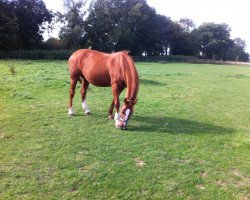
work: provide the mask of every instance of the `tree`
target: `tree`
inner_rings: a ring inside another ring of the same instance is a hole
[[[5,50],[24,49],[34,49],[38,48],[42,40],[42,34],[44,30],[43,24],[46,22],[50,22],[52,18],[52,15],[50,11],[48,11],[43,1],[41,0],[1,0],[0,3],[0,35],[0,45],[1,49]]]
[[[222,24],[209,23],[205,23],[199,27],[197,31],[199,39],[200,49],[204,58],[213,59],[228,59],[228,55],[230,50],[233,46],[234,44],[233,40],[230,39],[230,34],[231,30],[229,26],[226,24],[222,23]]]
[[[57,38],[49,38],[48,40],[42,43],[41,48],[45,50],[61,50],[63,49],[63,45],[61,40]]]
[[[195,25],[195,24],[191,19],[185,18],[181,18],[178,22],[178,23],[183,31],[185,32],[189,32],[190,33],[193,29],[194,31]]]
[[[230,49],[229,57],[230,55],[230,60],[238,61],[242,61],[245,62],[249,61],[249,54],[245,52],[246,45],[245,41],[240,38],[236,38],[233,40],[234,44],[232,49]]]
[[[59,36],[62,41],[64,46],[68,49],[76,49],[81,47],[84,46],[85,40],[84,35],[85,37],[84,20],[84,19],[86,12],[82,10],[86,3],[86,1],[81,0],[77,1],[73,0],[65,0],[64,2],[64,6],[66,9],[66,13],[64,14],[58,13],[58,17],[63,24],[64,24],[60,31]]]
[[[13,3],[14,7],[12,8],[14,13],[17,20],[18,28],[18,41],[20,48],[25,49],[34,49],[38,48],[43,38],[41,34],[45,31],[44,30],[43,24],[46,22],[50,22],[53,16],[51,12],[47,10],[47,9],[43,1],[44,0],[14,0]]]
[[[171,42],[170,49],[170,54],[173,55],[178,55],[197,56],[199,53],[199,44],[197,39],[197,35],[194,22],[191,20],[186,18],[182,18],[184,19],[181,19],[176,23],[174,25]]]
[[[87,20],[85,26],[89,45],[98,50],[110,52],[127,49],[134,55],[142,55],[140,54],[154,55],[164,53],[167,39],[168,39],[166,28],[171,23],[170,19],[164,16],[157,15],[155,10],[149,6],[145,0],[119,0],[115,1],[111,0],[96,0],[91,3]]]
[[[0,0],[0,50],[13,50],[17,47],[16,46],[18,38],[17,37],[18,31],[18,27],[17,20],[14,14],[12,9],[13,7],[12,3],[6,0],[2,0],[1,2]]]

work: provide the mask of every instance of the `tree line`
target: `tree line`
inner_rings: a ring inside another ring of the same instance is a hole
[[[64,0],[65,13],[54,13],[46,8],[43,0],[0,0],[0,50],[6,51],[21,50],[48,49],[68,49],[73,50],[81,48],[90,48],[106,52],[112,52],[122,50],[129,50],[132,55],[140,56],[177,55],[183,55],[199,57],[207,59],[242,61],[248,61],[249,55],[245,50],[246,46],[245,42],[240,38],[231,39],[231,28],[226,24],[204,23],[197,28],[192,20],[185,18],[178,21],[174,21],[169,17],[157,13],[156,10],[148,5],[146,0],[91,0]],[[43,41],[42,34],[49,29],[53,29],[53,25],[61,23],[59,38],[50,38],[46,41]]]

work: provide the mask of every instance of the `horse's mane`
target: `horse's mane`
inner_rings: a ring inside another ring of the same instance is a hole
[[[127,86],[127,90],[126,95],[129,100],[129,98],[135,100],[138,92],[138,86],[139,82],[138,78],[138,74],[134,65],[134,62],[132,58],[129,54],[129,51],[125,50],[116,53],[120,55],[119,57],[118,55],[114,61],[116,64],[116,66],[121,66],[120,71],[121,69],[121,74],[119,75],[122,75],[124,80],[125,80]]]
[[[131,54],[130,53],[130,51],[126,50],[121,50],[123,51],[113,52],[112,53],[112,54],[116,54],[123,53],[127,55]]]

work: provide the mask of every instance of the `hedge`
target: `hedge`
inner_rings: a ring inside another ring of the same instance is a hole
[[[51,51],[45,50],[35,50],[31,51],[21,51],[7,52],[1,51],[0,54],[0,59],[21,59],[38,60],[67,60],[73,52],[72,50],[49,50]]]
[[[0,59],[16,59],[37,60],[68,60],[71,55],[75,50],[34,50],[30,51],[18,51],[10,52],[0,51]],[[133,56],[135,62],[143,61],[146,62],[174,62],[195,63],[199,63],[220,64],[225,64],[244,65],[250,65],[250,63],[242,62],[229,62],[210,60],[200,59],[196,57],[191,56],[169,55],[167,56]]]
[[[75,50],[34,50],[30,51],[20,51],[8,52],[0,51],[0,59],[19,59],[40,60],[67,60],[74,51]],[[197,60],[197,58],[196,57],[188,56],[133,56],[134,60],[137,61],[142,61],[153,62],[157,61],[176,62],[193,62]]]

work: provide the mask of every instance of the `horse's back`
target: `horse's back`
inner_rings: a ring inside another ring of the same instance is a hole
[[[93,51],[95,50],[85,49],[81,49],[76,51],[71,55],[71,57],[69,59],[68,64],[69,62],[69,67],[74,67],[74,66],[79,64],[79,62],[83,61],[81,60],[86,60],[92,53],[92,55],[95,54],[95,55],[100,53],[102,52]]]
[[[111,82],[109,71],[109,54],[104,53],[93,50],[87,49],[82,49],[77,51],[72,54],[69,60],[69,69],[71,74],[76,72],[80,75],[81,75],[89,82],[94,85],[99,86],[110,86]]]

